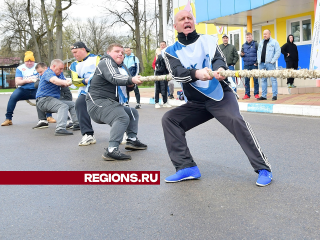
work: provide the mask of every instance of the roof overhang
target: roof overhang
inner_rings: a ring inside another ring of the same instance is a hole
[[[314,0],[278,0],[280,1],[273,2],[251,10],[245,11],[235,14],[221,17],[206,21],[202,23],[212,23],[218,26],[224,25],[235,26],[247,26],[247,16],[252,16],[252,23],[253,25],[262,23],[279,18],[290,16],[307,12],[314,11]]]

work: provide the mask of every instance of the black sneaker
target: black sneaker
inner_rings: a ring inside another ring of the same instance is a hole
[[[73,122],[68,120],[67,122],[66,129],[72,129],[73,127]]]
[[[136,109],[141,109],[141,104],[137,104],[135,108]]]
[[[47,121],[45,120],[40,120],[36,126],[32,128],[35,129],[39,129],[48,128],[48,124],[49,125]]]
[[[258,102],[260,100],[267,100],[267,98],[260,96],[262,97],[257,98]]]
[[[272,102],[273,101],[277,100],[277,96],[273,96],[272,98]]]
[[[56,130],[55,132],[55,136],[60,136],[73,135],[73,133],[68,131],[65,129],[59,129],[61,130]]]
[[[115,149],[111,152],[107,151],[109,150],[107,148],[106,151],[102,156],[103,159],[107,161],[124,160],[131,160],[131,156],[129,155],[124,154],[120,152],[118,148],[113,148]]]
[[[125,148],[125,149],[130,150],[143,150],[147,149],[147,145],[146,145],[142,143],[137,139],[135,141],[128,139],[127,138],[127,142]]]
[[[174,96],[173,95],[169,95],[169,99],[174,99]]]
[[[77,131],[81,129],[80,128],[79,124],[74,124],[73,127],[73,131]]]

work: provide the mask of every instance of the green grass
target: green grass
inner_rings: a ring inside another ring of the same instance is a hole
[[[0,89],[0,93],[7,92],[12,92],[16,89],[14,88],[10,89]]]

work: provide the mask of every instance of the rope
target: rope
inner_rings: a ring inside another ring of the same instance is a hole
[[[292,78],[315,79],[320,78],[320,70],[310,70],[306,69],[296,70],[290,69],[286,69],[284,70],[245,70],[233,71],[229,70],[221,71],[218,73],[222,76],[227,77],[235,77],[239,78],[246,77],[252,78],[250,77],[259,78],[267,78],[271,77],[280,78]],[[149,81],[159,81],[168,80],[166,81],[172,80],[172,76],[170,75],[162,75],[158,76],[154,76],[140,77],[140,81],[144,82]],[[214,75],[214,71],[209,70],[208,72],[211,77],[215,76]]]

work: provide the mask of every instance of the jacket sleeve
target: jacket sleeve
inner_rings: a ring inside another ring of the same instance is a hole
[[[235,47],[233,47],[233,65],[234,65],[238,62],[239,58],[239,55]]]
[[[173,56],[166,52],[165,52],[163,56],[165,61],[166,66],[169,72],[173,77],[176,81],[184,83],[193,82],[198,80],[195,76],[196,69],[188,69],[184,68],[179,59]]]
[[[224,56],[222,51],[220,47],[217,44],[215,55],[212,61],[212,68],[214,71],[219,69],[220,67],[225,69],[226,71],[228,68],[228,66],[227,65],[225,56]]]
[[[166,70],[166,68],[163,57],[160,55],[159,55],[157,60],[156,63],[156,72],[159,73],[164,73]]]
[[[286,48],[287,44],[288,43],[285,43],[281,48],[281,52],[286,58],[287,56]]]
[[[124,75],[120,74],[118,67],[118,65],[114,62],[110,60],[112,59],[107,58],[99,62],[96,71],[97,71],[97,75],[101,75],[108,81],[114,85],[120,86],[133,85],[132,78],[130,75]]]
[[[273,64],[277,61],[280,56],[281,52],[281,49],[278,42],[276,40],[275,42],[275,53],[273,59],[272,57],[271,63]]]

